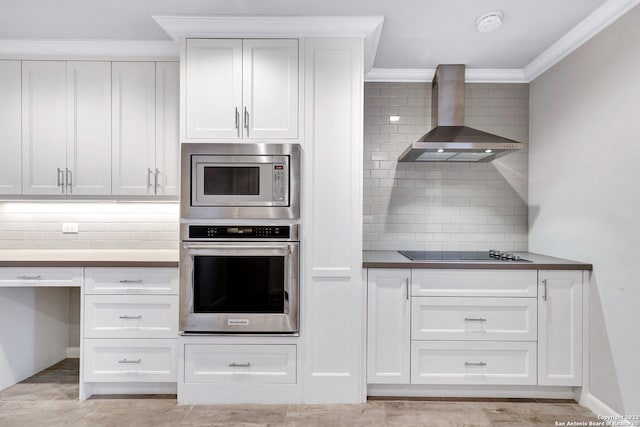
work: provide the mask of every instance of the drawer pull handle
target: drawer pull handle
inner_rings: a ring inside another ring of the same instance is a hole
[[[131,316],[125,315],[123,316],[119,316],[120,319],[131,320],[138,320],[142,319],[142,315],[135,316]]]
[[[120,283],[125,284],[141,284],[144,282],[141,280],[120,280]]]
[[[242,364],[233,362],[227,366],[232,367],[240,367],[247,368],[251,367],[251,364],[249,362]]]
[[[488,365],[484,362],[466,362],[466,360],[464,366],[478,366],[483,367]]]
[[[118,363],[123,364],[140,364],[142,360],[142,359],[133,360],[129,360],[125,358],[126,359],[119,360]]]
[[[22,280],[40,280],[41,278],[41,276],[39,275],[35,276],[21,275],[23,276],[18,276],[17,279]]]
[[[468,321],[472,321],[485,322],[488,320],[485,318],[466,318],[463,320]]]

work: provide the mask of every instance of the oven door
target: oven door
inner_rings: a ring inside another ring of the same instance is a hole
[[[258,207],[289,206],[289,172],[287,156],[259,156],[193,156],[191,166],[191,205],[195,207]]]
[[[298,301],[299,281],[299,242],[184,242],[181,252],[180,330],[185,333],[294,333],[299,331]]]

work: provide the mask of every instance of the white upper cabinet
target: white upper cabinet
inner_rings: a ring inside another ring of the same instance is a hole
[[[178,94],[179,88],[179,68],[177,62],[112,62],[112,133],[112,163],[113,185],[112,194],[117,195],[177,195],[179,178]]]
[[[64,194],[65,190],[67,130],[67,110],[66,106],[67,86],[66,61],[22,61],[22,118],[23,152],[22,164],[23,180],[23,193],[34,195],[51,195]]]
[[[2,156],[0,156],[0,194],[21,194],[21,189],[21,104],[21,61],[8,61],[0,60],[0,142],[2,149]]]
[[[582,349],[583,321],[582,317],[583,309],[583,271],[562,271],[540,270],[539,275],[538,322],[538,385],[575,386],[582,386]]]
[[[293,139],[298,137],[298,111],[299,107],[298,92],[298,41],[289,39],[242,40],[226,39],[187,39],[184,54],[185,64],[184,92],[183,97],[184,139],[196,141],[222,139]]]
[[[298,40],[243,40],[243,134],[245,138],[284,139],[297,138],[298,134]]]
[[[34,195],[59,195],[63,194],[96,195],[109,195],[111,190],[110,167],[110,107],[111,103],[110,88],[110,62],[56,61],[24,61],[22,69],[23,153],[22,159],[23,193]]]
[[[156,62],[156,155],[155,186],[157,195],[170,196],[179,195],[179,162],[180,156],[179,133],[179,62]]]
[[[73,61],[67,63],[67,116],[68,122],[67,145],[67,169],[65,173],[66,193],[82,195],[109,195],[111,191],[111,64],[107,62],[79,62]]]
[[[112,62],[112,110],[113,118],[112,122],[113,184],[113,193],[117,195],[154,195],[155,167],[156,99],[155,62]]]

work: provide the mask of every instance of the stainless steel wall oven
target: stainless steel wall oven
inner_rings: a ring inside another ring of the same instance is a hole
[[[217,225],[181,224],[182,245],[181,252],[180,331],[186,333],[295,333],[299,331],[299,245],[297,224],[245,225]]]

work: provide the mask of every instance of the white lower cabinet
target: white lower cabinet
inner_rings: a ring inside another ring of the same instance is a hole
[[[583,323],[583,285],[588,282],[588,272],[562,270],[468,270],[446,269],[368,269],[367,274],[368,295],[367,336],[367,383],[375,385],[393,384],[522,386],[529,385],[573,387],[582,385]],[[411,290],[410,298],[405,292],[408,286]]]
[[[2,267],[0,270],[0,287],[81,287],[83,283],[83,267]]]
[[[486,341],[413,341],[411,345],[411,384],[476,384],[527,385],[536,384],[536,342]]]
[[[190,383],[257,383],[296,384],[296,345],[244,345],[186,344],[185,349],[185,382]]]
[[[177,382],[178,356],[178,268],[92,268],[86,267],[85,274],[83,332],[83,381],[87,383],[133,383],[151,382],[158,383]]]
[[[86,339],[84,345],[84,357],[83,366],[84,380],[88,382],[177,382],[177,339],[150,339],[142,340],[120,339]]]

